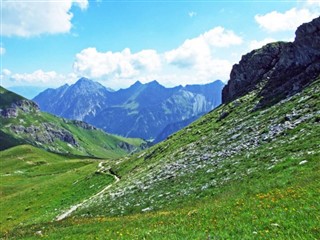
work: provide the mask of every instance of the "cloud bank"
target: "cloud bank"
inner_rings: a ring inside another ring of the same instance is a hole
[[[256,15],[255,18],[256,21],[262,29],[266,30],[270,32],[290,31],[294,30],[300,25],[305,22],[309,22],[310,21],[318,16],[319,16],[319,12],[306,8],[296,9],[298,8],[293,8],[283,13],[282,13],[275,11],[262,15]],[[314,5],[311,3],[316,3],[310,1],[309,6]]]
[[[108,85],[118,82],[121,86],[121,82],[132,83],[138,79],[143,82],[152,80],[152,78],[156,79],[166,85],[175,85],[174,82],[183,84],[192,83],[205,83],[213,81],[217,79],[227,80],[232,66],[230,62],[224,59],[220,59],[214,56],[215,51],[221,48],[227,48],[234,45],[239,45],[243,43],[242,37],[236,35],[233,31],[224,29],[223,27],[216,27],[192,39],[188,39],[176,48],[159,54],[156,50],[150,49],[141,51],[133,54],[129,48],[127,48],[120,52],[100,52],[95,48],[88,48],[83,50],[77,54],[74,64],[74,71],[77,75],[100,80],[106,81]]]
[[[67,83],[72,83],[77,79],[76,75],[72,73],[67,75],[56,73],[58,72],[52,71],[44,71],[40,69],[35,71],[31,73],[13,73],[8,69],[3,69],[0,75],[1,79],[5,79],[12,83],[10,85],[14,86],[21,85],[27,85],[29,84],[39,86],[52,86],[52,82],[53,83],[57,86]]]
[[[91,78],[99,78],[103,77],[112,78],[130,78],[139,76],[143,72],[151,72],[156,70],[160,68],[161,62],[159,54],[154,50],[144,50],[133,54],[129,48],[127,48],[120,52],[99,52],[94,48],[86,48],[76,55],[76,60],[74,63],[74,72],[79,75],[84,76]]]
[[[76,6],[83,10],[85,10],[88,6],[88,0],[74,0],[54,1],[46,0],[32,1],[28,0],[22,1],[8,1],[4,0],[2,3],[2,36],[10,36],[29,37],[44,34],[53,34],[66,33],[70,32],[72,25],[71,21],[73,17],[71,10],[72,6]]]
[[[102,82],[106,85],[113,88],[126,87],[138,80],[142,82],[147,82],[156,79],[161,83],[167,86],[174,86],[178,84],[201,84],[211,82],[218,79],[225,81],[229,80],[229,74],[233,65],[228,60],[217,57],[216,52],[223,51],[232,46],[243,44],[243,39],[232,31],[220,27],[216,27],[196,37],[186,40],[179,46],[166,52],[160,53],[153,49],[146,49],[133,53],[128,47],[118,52],[109,51],[105,52],[99,51],[95,48],[91,47],[84,49],[75,55],[75,60],[73,64],[73,73],[67,75],[59,74],[54,71],[46,71],[39,69],[31,73],[14,73],[6,74],[2,73],[2,77],[10,82],[10,85],[25,84],[36,85],[41,86],[46,84],[50,87],[53,84],[57,86],[66,83],[72,83],[78,78],[84,76]]]

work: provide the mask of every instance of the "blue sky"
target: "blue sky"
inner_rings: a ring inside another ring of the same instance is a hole
[[[217,79],[227,81],[233,64],[237,63],[243,54],[268,42],[281,40],[286,41],[293,40],[296,27],[320,15],[320,1],[299,1],[156,1],[103,1],[72,0],[54,1],[28,1],[2,0],[1,5],[1,85],[8,87],[14,86],[57,87],[66,83],[72,84],[80,77],[84,76],[100,82],[104,85],[115,89],[127,87],[137,80],[147,82],[156,79],[164,85],[169,86],[212,82]]]

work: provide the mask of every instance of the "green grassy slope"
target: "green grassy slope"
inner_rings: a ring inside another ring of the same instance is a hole
[[[0,87],[0,108],[5,109],[18,102],[23,107],[16,107],[18,116],[14,117],[5,117],[0,115],[0,141],[0,150],[21,144],[30,144],[54,152],[76,155],[115,158],[122,156],[132,151],[139,150],[144,141],[139,139],[129,139],[107,134],[100,130],[91,127],[87,125],[81,126],[81,123],[59,118],[50,114],[38,111],[31,103],[32,102]],[[74,142],[69,139],[73,138]]]
[[[300,161],[311,159],[319,153],[320,135],[319,117],[320,113],[319,85],[319,79],[300,94],[269,108],[253,111],[258,100],[254,92],[232,103],[222,106],[173,136],[168,140],[159,144],[143,153],[138,154],[131,158],[126,159],[120,164],[114,166],[113,170],[123,177],[117,188],[109,191],[116,193],[113,198],[107,195],[105,201],[97,202],[100,212],[102,207],[106,209],[104,215],[117,215],[140,211],[145,208],[160,209],[171,205],[176,206],[206,195],[224,191],[223,187],[248,178],[256,177],[276,169],[278,164],[288,161],[298,165]],[[96,214],[100,214],[94,210],[96,205],[84,210]],[[226,116],[223,120],[220,116]]]
[[[0,86],[0,108],[4,108],[9,106],[14,102],[25,99],[23,97],[16,94],[10,91],[9,91],[4,88]]]
[[[53,220],[58,214],[70,206],[78,202],[87,198],[100,190],[105,186],[113,182],[114,178],[106,174],[98,174],[94,172],[98,169],[99,161],[91,159],[73,159],[47,152],[29,145],[22,145],[0,152],[0,170],[1,184],[0,191],[1,195],[0,204],[0,222],[2,232],[10,229],[14,226],[20,226]]]
[[[121,181],[115,184],[105,193],[103,198],[90,203],[75,212],[72,217],[61,222],[44,222],[28,227],[18,227],[6,234],[7,238],[19,238],[34,239],[38,237],[36,232],[41,230],[41,234],[51,239],[219,239],[318,239],[320,235],[319,203],[320,195],[320,77],[301,92],[268,108],[255,110],[255,106],[259,101],[257,90],[227,105],[223,105],[171,137],[166,141],[133,156],[123,158],[112,166],[112,170],[121,176]]]

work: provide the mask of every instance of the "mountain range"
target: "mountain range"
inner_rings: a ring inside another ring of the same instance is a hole
[[[107,132],[127,137],[136,137],[146,139],[155,139],[160,134],[162,134],[161,139],[168,137],[163,130],[170,125],[179,122],[191,123],[190,119],[195,119],[195,116],[200,116],[213,109],[221,104],[221,94],[224,83],[218,80],[212,83],[201,85],[193,85],[179,86],[172,88],[167,88],[161,85],[156,81],[144,84],[138,81],[127,89],[121,89],[117,91],[110,90],[98,83],[86,78],[82,78],[72,85],[65,85],[55,89],[48,89],[38,95],[33,99],[39,106],[41,110],[69,119],[80,120],[87,122]],[[174,132],[187,125],[179,124],[175,124]]]

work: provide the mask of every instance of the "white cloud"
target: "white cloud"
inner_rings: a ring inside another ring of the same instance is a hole
[[[11,71],[8,69],[3,69],[2,72],[3,76],[10,76],[11,75]]]
[[[199,62],[200,62],[206,58],[210,58],[211,54],[210,47],[205,41],[203,38],[194,38],[196,39],[187,40],[179,47],[165,53],[165,57],[167,62],[182,68],[186,68],[191,67],[195,65]]]
[[[89,4],[88,0],[73,0],[74,3],[79,6],[82,10],[86,10],[87,9]]]
[[[320,1],[318,0],[307,0],[307,4],[310,5],[319,6],[320,8]]]
[[[205,33],[197,37],[192,39],[188,39],[179,47],[173,50],[169,51],[165,53],[165,57],[167,62],[182,68],[191,67],[195,67],[199,65],[210,63],[212,59],[213,53],[217,48],[228,47],[232,45],[238,45],[242,43],[242,38],[238,36],[230,30],[226,30],[221,27],[216,27]]]
[[[13,73],[9,70],[7,69],[3,69],[1,76],[2,76],[2,80],[6,81],[7,86],[8,85],[19,85],[24,84],[22,85],[44,86],[59,86],[66,83],[70,83],[74,82],[77,78],[78,77],[74,74],[70,74],[66,75],[60,74],[54,71],[50,71],[46,72],[40,69],[35,71],[31,73]]]
[[[224,29],[224,28],[220,26],[212,29],[196,38],[195,39],[201,38],[211,47],[228,47],[232,45],[240,45],[242,42],[242,38],[236,35],[233,31]]]
[[[130,78],[135,77],[139,75],[143,72],[145,73],[154,71],[160,68],[161,64],[161,61],[159,56],[155,50],[144,50],[137,53],[131,53],[130,49],[126,48],[121,52],[99,52],[94,48],[88,48],[83,50],[76,55],[76,59],[74,63],[74,71],[79,75],[95,78],[99,78],[103,77],[108,78]]]
[[[230,72],[232,68],[232,64],[227,60],[219,59],[212,59],[206,64],[204,64],[197,66],[198,75],[200,79],[205,82],[209,82],[218,79],[225,81],[229,79]]]
[[[278,11],[273,11],[264,15],[256,15],[255,18],[256,22],[260,25],[260,27],[270,32],[288,31],[295,30],[296,30],[297,27],[303,23],[311,21],[314,18],[319,16],[319,12],[306,8],[299,9],[295,8],[293,8],[283,13],[277,12]]]
[[[82,76],[98,81],[107,86],[116,89],[122,87],[126,87],[138,80],[144,83],[149,82],[155,79],[165,86],[175,86],[179,84],[203,84],[219,79],[224,81],[228,80],[232,65],[230,61],[216,57],[216,53],[220,51],[224,53],[229,46],[242,44],[242,38],[238,36],[234,33],[221,27],[217,27],[195,38],[186,40],[177,48],[163,53],[159,53],[155,50],[151,49],[144,50],[134,53],[128,48],[118,52],[100,52],[95,48],[87,48],[76,54],[73,66],[73,73],[66,75],[60,74],[54,71],[44,71],[40,69],[31,73],[12,73],[9,71],[1,73],[6,85],[11,85],[54,86],[59,86],[66,83],[72,83]]]
[[[220,27],[216,27],[195,38],[186,40],[182,45],[175,49],[160,54],[151,49],[133,53],[127,48],[120,52],[100,52],[95,48],[87,48],[76,54],[76,58],[73,66],[75,75],[83,76],[104,82],[105,85],[114,88],[125,87],[139,79],[142,82],[148,82],[155,79],[167,86],[173,86],[179,84],[207,83],[219,79],[226,81],[229,77],[232,65],[229,61],[214,56],[217,51],[222,48],[226,48],[230,46],[242,44],[242,38],[238,36],[233,32]]]
[[[186,40],[182,45],[177,48],[167,52],[164,55],[167,63],[175,66],[185,71],[187,69],[192,69],[192,71],[188,78],[193,78],[193,81],[200,81],[203,83],[212,81],[218,79],[227,80],[232,67],[231,63],[229,61],[215,57],[215,53],[221,48],[226,48],[233,45],[239,45],[243,43],[242,38],[238,36],[233,32],[220,27],[216,27],[195,38]]]
[[[266,38],[264,39],[259,41],[255,40],[251,41],[249,44],[249,50],[252,50],[260,48],[265,45],[272,42],[275,42],[276,40],[272,38]]]
[[[104,82],[107,86],[115,88],[126,86],[138,80],[142,82],[147,82],[156,79],[163,84],[170,86],[180,84],[205,83],[213,81],[217,79],[227,80],[232,66],[230,62],[213,56],[218,49],[228,47],[232,45],[238,45],[242,43],[242,38],[238,36],[234,33],[221,27],[216,27],[195,38],[186,40],[182,45],[175,49],[160,54],[151,49],[133,53],[127,48],[120,52],[100,52],[95,48],[87,48],[76,54],[76,58],[73,65],[74,73],[79,76],[83,76]]]
[[[88,0],[75,0],[53,1],[30,1],[26,0],[24,1],[3,1],[2,6],[2,35],[7,36],[15,36],[28,37],[43,34],[51,34],[66,33],[70,31],[72,27],[72,23],[71,22],[73,15],[70,11],[73,4],[83,10],[88,7]]]
[[[0,75],[1,85],[2,85],[4,80],[7,80],[11,74],[11,71],[7,69],[2,69],[1,73],[0,71]]]
[[[6,51],[6,49],[2,47],[0,47],[0,55],[4,55]]]

